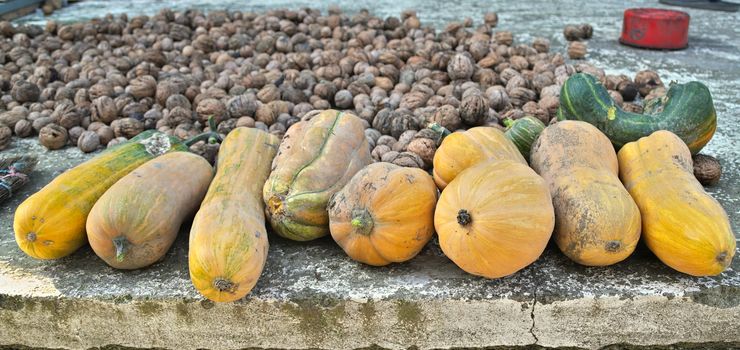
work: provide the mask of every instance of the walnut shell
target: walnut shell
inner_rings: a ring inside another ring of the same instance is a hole
[[[408,145],[414,138],[417,132],[416,130],[406,130],[398,137],[398,141],[390,148],[394,151],[400,152],[405,151]]]
[[[623,99],[622,95],[618,92],[614,90],[608,90],[608,92],[610,96],[617,106],[620,107],[623,105]]]
[[[255,127],[255,120],[251,117],[241,117],[237,119],[236,126],[237,127],[247,127],[251,128]]]
[[[111,125],[113,130],[116,137],[124,137],[128,139],[132,138],[140,133],[144,131],[144,126],[142,122],[133,118],[124,118],[114,121]]]
[[[108,124],[117,119],[119,115],[119,109],[116,103],[111,97],[107,96],[102,96],[97,98],[92,102],[91,109],[91,121],[99,121]]]
[[[208,119],[212,116],[217,124],[228,118],[225,104],[220,100],[212,98],[208,98],[203,100],[198,103],[196,110],[199,117],[200,122],[205,125],[208,123]]]
[[[522,106],[527,102],[535,100],[536,96],[535,92],[529,89],[525,88],[518,87],[509,91],[510,95],[510,99],[511,103],[515,106]]]
[[[113,130],[110,126],[104,125],[94,131],[98,134],[99,138],[99,141],[101,145],[106,146],[110,143],[109,142],[115,138],[115,134]]]
[[[659,76],[655,71],[649,70],[644,70],[637,73],[635,77],[634,82],[637,86],[639,92],[641,96],[646,96],[655,88],[660,86],[664,86]]]
[[[157,83],[153,76],[145,75],[134,79],[130,81],[129,85],[126,89],[131,95],[138,99],[146,97],[154,97],[157,87]]]
[[[279,114],[278,112],[274,110],[273,105],[269,104],[259,104],[255,113],[255,117],[256,121],[261,122],[268,126],[268,127],[276,122],[277,118],[278,118]]]
[[[32,122],[29,121],[25,119],[22,119],[15,124],[14,131],[15,135],[19,137],[23,138],[31,136],[34,130],[32,126]]]
[[[192,110],[192,105],[190,101],[186,96],[179,94],[173,94],[166,99],[165,104],[166,108],[171,110],[177,107],[181,107],[188,110]]]
[[[191,123],[194,121],[193,112],[189,109],[183,107],[177,106],[170,110],[164,118],[166,125],[170,126],[171,128],[175,128],[178,124]]]
[[[719,182],[722,170],[721,165],[715,157],[703,154],[698,154],[693,157],[693,165],[694,175],[701,184],[705,186],[714,186]]]
[[[0,124],[0,150],[5,150],[3,149],[7,148],[11,141],[12,137],[12,130],[7,126]]]
[[[420,168],[424,168],[424,162],[418,154],[410,152],[402,152],[397,154],[395,158],[390,162],[399,166],[407,167]],[[394,151],[388,152],[390,153]]]
[[[353,94],[348,90],[344,89],[338,91],[333,98],[337,107],[343,109],[348,109],[352,107],[353,103]]]
[[[533,41],[532,46],[537,52],[541,53],[545,53],[549,52],[550,46],[550,42],[548,39],[540,37],[536,37]]]
[[[436,144],[433,140],[426,138],[416,138],[409,143],[407,147],[407,151],[411,152],[416,154],[423,160],[425,169],[431,168],[433,161],[434,155],[436,151]]]
[[[578,41],[571,41],[568,46],[567,51],[569,58],[574,59],[580,59],[584,58],[587,52],[587,47],[586,43]]]
[[[447,66],[447,70],[450,80],[457,80],[461,79],[468,80],[472,77],[475,68],[471,58],[466,55],[458,53],[450,60]]]
[[[431,95],[421,91],[411,91],[410,93],[404,94],[399,105],[400,108],[404,108],[408,109],[413,110],[417,108],[425,106],[426,103]]]
[[[258,106],[257,101],[249,96],[245,95],[239,95],[230,99],[227,103],[227,107],[228,113],[231,118],[238,118],[246,116],[250,117],[255,115]]]
[[[545,124],[549,123],[550,115],[549,111],[539,107],[538,103],[533,101],[529,101],[522,106],[522,111],[526,114],[534,116]]]
[[[486,118],[489,106],[488,101],[481,93],[474,93],[465,97],[461,102],[459,110],[460,117],[465,124],[472,126],[482,125]]]
[[[484,21],[485,24],[491,27],[496,27],[498,22],[498,17],[496,12],[486,12],[483,17]]]
[[[382,157],[387,153],[391,151],[391,148],[387,145],[376,145],[372,151],[371,154],[372,158],[376,161],[381,161]]]
[[[25,80],[18,80],[13,86],[11,90],[11,95],[13,99],[20,103],[33,102],[38,101],[41,91],[37,85]]]
[[[45,147],[50,150],[54,150],[63,148],[67,144],[68,138],[68,134],[67,130],[63,127],[59,125],[55,124],[48,124],[41,129],[39,133],[39,140],[41,144]]]
[[[497,111],[502,111],[510,105],[510,99],[508,94],[506,90],[503,86],[494,86],[486,89],[486,95],[489,101],[489,107]]]
[[[557,110],[559,106],[559,98],[555,96],[546,96],[541,98],[538,102],[539,107],[548,112],[549,118],[552,118],[556,116]]]
[[[621,108],[625,111],[640,114],[644,113],[643,112],[643,107],[640,105],[635,103],[629,102],[624,102]]]
[[[498,31],[494,35],[496,43],[500,45],[504,45],[509,46],[513,43],[513,36],[512,32],[508,31]]]
[[[566,25],[563,30],[563,34],[566,40],[571,41],[577,41],[585,38],[584,28],[574,25]]]
[[[22,120],[28,117],[29,113],[28,114],[28,109],[22,106],[17,106],[8,111],[0,114],[0,125],[4,124],[4,125],[9,127],[14,128],[17,123]]]
[[[398,109],[392,112],[391,111],[390,133],[394,138],[398,138],[403,133],[408,130],[418,130],[419,128],[418,122],[414,115],[408,110],[404,109]]]
[[[97,150],[101,143],[100,140],[100,136],[94,131],[84,131],[79,137],[77,141],[77,146],[82,152],[87,153]]]
[[[432,117],[432,122],[436,123],[445,128],[452,131],[459,129],[463,123],[457,108],[451,105],[443,105],[435,111]]]

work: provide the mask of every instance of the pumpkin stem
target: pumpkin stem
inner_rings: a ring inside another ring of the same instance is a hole
[[[471,223],[472,221],[472,217],[469,212],[465,209],[460,209],[457,215],[457,221],[461,226],[465,226]]]
[[[512,118],[508,118],[508,117],[503,119],[503,124],[507,129],[511,127],[514,123],[514,120]]]
[[[188,139],[183,142],[186,146],[190,146],[196,143],[201,141],[205,141],[209,143],[214,143],[223,141],[223,140],[216,130],[217,128],[214,117],[212,116],[208,117],[209,131],[199,134]]]
[[[121,235],[112,239],[112,242],[115,247],[116,251],[116,260],[120,262],[124,260],[129,247],[130,243],[125,236]]]
[[[716,259],[721,265],[726,267],[729,263],[729,260],[727,259],[728,255],[727,252],[724,251],[717,255]]]
[[[358,233],[367,236],[372,232],[374,225],[372,218],[368,210],[363,208],[364,209],[357,209],[353,210],[351,224],[356,230]]]
[[[213,285],[218,291],[223,292],[228,292],[233,293],[235,286],[232,282],[223,278],[216,278],[213,283]]]
[[[437,123],[432,123],[428,125],[428,128],[435,132],[439,135],[440,138],[443,138],[451,134],[451,131],[449,130]]]

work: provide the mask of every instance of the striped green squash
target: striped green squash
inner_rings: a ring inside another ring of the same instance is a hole
[[[516,120],[509,119],[509,118],[503,120],[504,124],[507,128],[505,132],[505,136],[516,145],[522,155],[525,159],[529,160],[530,152],[532,145],[541,132],[544,130],[545,126],[540,120],[532,116],[526,116]]]
[[[579,73],[570,77],[563,85],[560,96],[560,106],[557,113],[558,120],[579,120],[591,123],[607,135],[617,150],[627,143],[649,135],[658,130],[668,130],[679,136],[687,145],[693,154],[698,153],[711,139],[716,129],[716,114],[710,92],[704,84],[695,81],[684,84],[672,84],[665,97],[657,100],[646,101],[644,114],[626,112],[617,107],[606,90],[592,75]]]

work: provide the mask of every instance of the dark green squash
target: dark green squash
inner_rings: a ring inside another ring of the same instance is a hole
[[[704,84],[695,81],[684,84],[672,84],[665,97],[657,100],[646,101],[645,114],[625,112],[615,105],[608,92],[593,76],[583,73],[579,73],[570,77],[563,85],[560,96],[560,106],[557,113],[558,120],[579,120],[591,123],[608,136],[614,146],[618,149],[627,143],[649,135],[658,130],[668,130],[680,137],[687,145],[693,154],[698,153],[711,139],[716,129],[716,114],[710,92]]]
[[[504,135],[515,144],[524,158],[529,160],[530,152],[532,145],[541,132],[544,130],[545,126],[539,119],[531,116],[526,116],[516,120],[509,119],[509,118],[503,120],[504,124],[507,128]]]

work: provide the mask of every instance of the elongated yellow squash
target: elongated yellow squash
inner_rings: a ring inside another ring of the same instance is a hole
[[[621,180],[637,204],[642,215],[643,235],[645,242],[651,251],[663,262],[674,269],[687,274],[696,276],[717,275],[729,266],[735,253],[736,243],[727,215],[719,203],[707,193],[693,175],[693,166],[690,150],[680,138],[671,132],[662,130],[624,145],[618,154]]]
[[[230,132],[221,144],[218,158],[216,174],[194,219],[190,233],[189,262],[190,275],[194,286],[204,297],[217,302],[226,302],[240,299],[249,293],[255,285],[263,269],[267,256],[269,246],[265,223],[264,205],[262,201],[262,190],[270,172],[271,163],[276,154],[279,143],[278,137],[256,129],[240,127]]]

